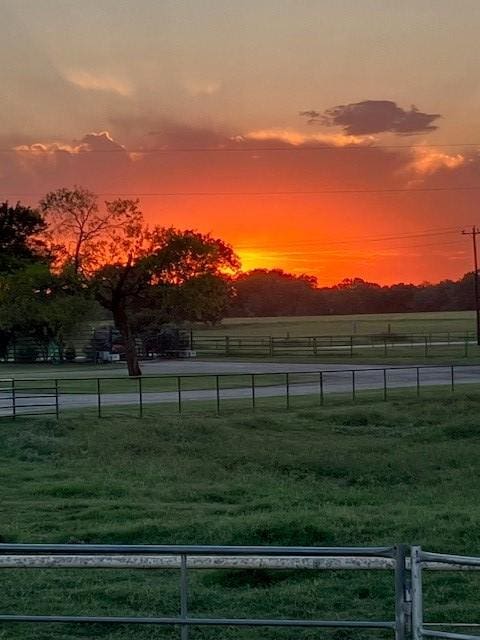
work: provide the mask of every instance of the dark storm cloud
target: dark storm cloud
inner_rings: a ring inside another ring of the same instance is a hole
[[[400,107],[394,102],[386,100],[366,100],[361,102],[335,106],[322,113],[314,110],[303,111],[299,114],[307,118],[309,123],[317,123],[329,126],[339,126],[343,128],[345,135],[364,135],[387,132],[395,133],[401,135],[407,135],[432,132],[438,128],[432,123],[442,116],[438,114],[430,114],[422,112],[413,105],[408,111]]]

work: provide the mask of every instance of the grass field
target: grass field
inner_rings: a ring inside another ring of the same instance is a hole
[[[3,541],[24,542],[175,543],[345,545],[385,544],[414,541],[436,551],[480,553],[478,475],[480,394],[463,392],[453,396],[431,395],[427,402],[412,399],[337,408],[262,411],[249,415],[166,417],[97,419],[90,413],[77,413],[58,422],[46,418],[0,422],[2,445],[0,453],[0,536]],[[390,617],[392,576],[382,572],[256,572],[198,571],[191,580],[193,614],[352,618]],[[82,570],[2,570],[2,612],[178,614],[178,576],[175,572]],[[427,614],[431,620],[478,620],[480,575],[427,575]],[[82,638],[133,639],[178,637],[178,630],[118,627],[5,626],[0,628],[0,638],[21,640]],[[299,630],[295,632],[194,629],[191,638],[329,638],[388,637],[381,634]]]
[[[367,314],[336,316],[314,316],[239,318],[226,318],[219,325],[212,327],[195,327],[194,335],[268,335],[276,336],[327,335],[331,336],[356,334],[361,335],[376,333],[411,333],[428,334],[432,332],[473,332],[475,328],[475,311],[464,311],[460,312],[402,313],[382,314]]]

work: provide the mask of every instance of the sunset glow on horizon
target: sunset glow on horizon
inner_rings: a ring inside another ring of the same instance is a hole
[[[463,0],[461,13],[450,0],[312,2],[308,0],[214,1],[120,1],[0,0],[7,28],[0,45],[5,64],[0,70],[4,110],[0,132],[0,198],[35,205],[48,190],[79,184],[97,193],[101,202],[119,196],[138,197],[149,223],[195,229],[229,241],[241,258],[243,270],[280,268],[290,273],[315,275],[322,287],[354,276],[382,284],[456,279],[471,269],[471,248],[461,229],[477,223],[480,165],[478,125],[477,36],[480,23],[480,4],[475,0]]]

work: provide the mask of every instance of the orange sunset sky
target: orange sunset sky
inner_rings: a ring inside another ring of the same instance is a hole
[[[0,0],[2,23],[0,82],[0,198],[35,205],[47,190],[80,184],[108,199],[122,195],[139,198],[147,219],[154,223],[202,230],[232,243],[246,269],[279,267],[292,272],[314,274],[322,286],[355,276],[382,283],[435,281],[460,276],[471,268],[471,247],[461,228],[479,223],[480,167],[478,31],[480,27],[479,0],[219,0]]]

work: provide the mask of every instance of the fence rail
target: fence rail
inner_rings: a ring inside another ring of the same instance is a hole
[[[109,409],[124,409],[141,417],[149,412],[173,414],[214,412],[219,413],[233,409],[299,408],[305,406],[322,406],[328,403],[354,402],[364,397],[385,401],[398,394],[419,397],[428,390],[436,387],[453,394],[461,385],[480,385],[480,365],[443,365],[403,366],[376,368],[361,366],[348,369],[340,368],[243,373],[146,376],[138,378],[112,377],[38,379],[9,379],[0,381],[0,417],[9,418],[37,415],[53,415],[58,418],[61,413],[73,409],[94,409],[99,417],[109,416]]]
[[[178,627],[182,640],[187,640],[190,628],[203,626],[222,627],[262,627],[378,629],[389,631],[395,640],[421,640],[430,637],[458,640],[477,640],[480,636],[462,632],[444,630],[445,628],[462,630],[479,628],[480,624],[476,622],[424,622],[423,570],[450,571],[480,571],[480,557],[454,555],[426,552],[419,546],[398,545],[381,547],[304,547],[161,545],[35,545],[2,543],[0,547],[0,566],[26,569],[72,567],[87,569],[97,568],[170,569],[179,572],[178,585],[178,616],[138,616],[127,615],[115,616],[39,615],[22,613],[0,614],[0,626],[15,623],[51,623],[153,625]],[[287,568],[334,571],[379,569],[393,572],[392,590],[394,594],[394,605],[390,619],[377,620],[366,617],[360,620],[349,619],[253,618],[192,616],[189,605],[189,572],[198,569],[227,569],[236,568],[256,569],[260,568],[283,569]]]
[[[199,356],[242,357],[352,357],[356,355],[421,355],[425,357],[433,357],[444,354],[463,356],[468,356],[474,348],[476,337],[474,331],[445,331],[394,333],[390,332],[365,334],[325,335],[287,335],[283,336],[263,335],[219,335],[181,331],[181,344],[164,345],[163,353],[158,340],[136,338],[138,356],[145,358],[156,358],[180,351],[195,351]],[[114,329],[110,326],[99,329],[103,332],[99,338],[95,330],[80,332],[61,343],[30,337],[13,337],[0,353],[0,361],[7,363],[57,362],[97,362],[101,354],[114,351],[120,358],[123,351],[121,337],[113,337]]]
[[[480,622],[425,622],[424,617],[424,604],[423,573],[426,570],[436,569],[446,567],[451,570],[480,570],[480,557],[424,552],[420,546],[411,546],[411,552],[410,568],[411,578],[412,622],[412,640],[422,640],[429,637],[456,640],[478,640],[480,636],[469,633],[446,631],[438,627],[446,628],[471,629],[480,628]]]
[[[471,332],[431,332],[427,334],[422,333],[325,335],[280,337],[276,336],[266,336],[226,335],[220,336],[191,334],[191,349],[201,356],[240,357],[316,357],[321,356],[352,357],[356,355],[388,356],[397,355],[421,355],[425,357],[447,354],[467,357],[475,344],[475,335]]]
[[[2,543],[0,547],[0,557],[8,556],[11,562],[18,558],[18,567],[36,568],[35,562],[29,565],[26,559],[47,555],[53,563],[56,557],[67,555],[74,558],[96,557],[100,560],[110,557],[138,557],[172,556],[180,559],[179,570],[178,616],[94,616],[11,614],[0,614],[0,624],[25,623],[50,623],[154,625],[179,627],[181,640],[187,640],[190,628],[203,626],[226,627],[259,627],[379,629],[390,631],[395,640],[404,640],[406,629],[405,609],[406,605],[405,572],[405,547],[401,545],[394,547],[279,547],[246,546],[242,547],[180,545],[140,545],[134,546],[112,545],[19,545]],[[188,581],[191,557],[215,557],[219,556],[270,558],[327,558],[349,559],[390,558],[393,562],[394,577],[392,588],[395,594],[395,606],[390,620],[346,620],[267,618],[230,617],[226,618],[192,616],[189,612],[189,590]],[[83,565],[92,568],[92,563]]]

